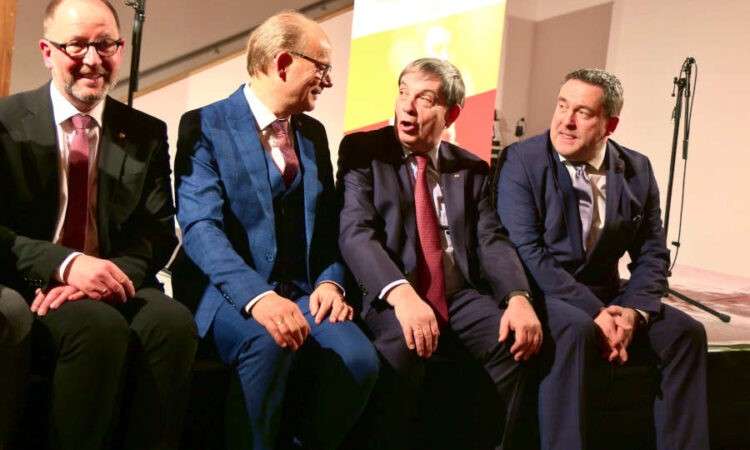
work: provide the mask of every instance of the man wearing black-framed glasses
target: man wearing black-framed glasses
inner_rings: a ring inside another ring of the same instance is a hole
[[[51,386],[49,447],[61,449],[166,449],[177,448],[190,368],[197,344],[195,328],[188,309],[164,295],[154,274],[164,266],[176,245],[165,123],[107,97],[121,66],[123,44],[116,12],[107,0],[51,0],[44,13],[44,37],[38,42],[45,65],[50,71],[51,82],[34,91],[23,92],[0,100],[0,220],[0,308],[33,320],[31,357],[50,361]],[[27,369],[20,364],[10,364],[0,355],[4,371],[25,375]],[[9,317],[14,342],[19,342],[22,320]],[[110,442],[113,428],[123,442]],[[10,442],[8,448],[26,448],[25,443]],[[23,308],[8,309],[8,302],[19,302]],[[0,345],[5,331],[0,320]]]

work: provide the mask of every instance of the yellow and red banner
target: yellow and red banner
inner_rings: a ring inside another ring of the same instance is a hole
[[[466,102],[460,117],[449,132],[452,141],[486,160],[490,159],[495,100],[501,53],[506,0],[355,0],[352,27],[352,37],[344,128],[347,133],[378,128],[392,121],[398,85],[398,76],[405,65],[418,58],[431,57],[449,60],[461,71],[466,87]]]

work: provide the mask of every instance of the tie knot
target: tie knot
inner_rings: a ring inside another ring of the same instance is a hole
[[[427,154],[419,154],[413,153],[417,166],[418,170],[425,170],[427,166],[428,168],[429,158]]]
[[[91,124],[92,118],[90,115],[77,114],[73,116],[72,115],[71,119],[73,126],[75,130],[88,130]]]
[[[274,135],[281,136],[288,134],[288,124],[287,120],[283,119],[278,119],[271,123],[271,128]]]
[[[581,177],[587,180],[588,180],[588,171],[587,171],[589,164],[584,162],[576,162],[578,163],[573,163],[576,173],[576,177]]]

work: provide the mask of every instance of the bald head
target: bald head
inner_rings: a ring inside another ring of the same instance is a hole
[[[51,0],[48,4],[44,11],[43,24],[43,31],[45,36],[47,36],[48,29],[51,24],[59,6],[64,3],[71,0]],[[107,8],[114,19],[119,32],[120,27],[119,16],[111,3],[107,0],[90,0],[103,5]]]

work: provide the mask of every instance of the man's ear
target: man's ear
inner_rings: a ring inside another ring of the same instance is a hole
[[[611,117],[607,119],[606,129],[607,133],[607,137],[608,136],[614,132],[619,122],[619,117],[614,116],[616,117]]]
[[[50,59],[52,50],[50,44],[44,39],[40,39],[38,44],[43,60],[44,64],[48,69],[52,69],[52,63]]]
[[[283,51],[276,55],[275,62],[275,68],[277,73],[282,80],[286,81],[287,69],[292,64],[293,58],[289,52]]]
[[[458,105],[452,105],[446,113],[446,128],[451,126],[457,119],[460,114],[462,108]]]

